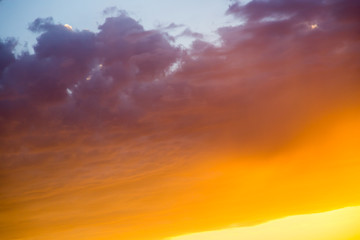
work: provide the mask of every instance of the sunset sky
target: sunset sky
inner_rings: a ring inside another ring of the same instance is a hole
[[[0,0],[0,240],[185,240],[356,240],[360,238],[360,2],[355,0],[254,0],[250,1],[222,0],[104,0],[100,1],[76,0]]]

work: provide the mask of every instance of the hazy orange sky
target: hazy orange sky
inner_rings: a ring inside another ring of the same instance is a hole
[[[216,28],[218,38],[215,42],[180,22],[149,28],[124,10],[113,8],[97,29],[80,29],[67,22],[58,22],[52,18],[38,18],[29,23],[29,31],[38,37],[32,50],[20,52],[17,40],[12,38],[0,38],[0,238],[8,240],[104,240],[123,239],[136,240],[269,239],[354,240],[360,236],[360,93],[360,4],[354,0],[301,1],[297,0],[254,0],[245,2],[229,1],[221,14],[232,19],[230,23]],[[193,9],[200,16],[209,17],[209,12],[201,14],[201,9]],[[6,6],[9,0],[2,0],[0,6]]]

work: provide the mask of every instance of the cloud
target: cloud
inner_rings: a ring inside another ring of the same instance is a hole
[[[59,126],[67,125],[75,133],[80,126],[91,129],[104,125],[104,134],[114,127],[120,131],[126,131],[132,138],[140,133],[135,128],[151,131],[139,134],[163,135],[176,138],[180,128],[184,135],[199,131],[199,135],[218,134],[228,132],[243,144],[255,147],[284,141],[281,136],[286,139],[309,118],[350,99],[358,87],[356,83],[359,33],[359,24],[355,15],[344,15],[359,4],[354,1],[252,1],[244,5],[235,2],[226,12],[248,20],[243,25],[219,28],[222,43],[219,47],[200,40],[194,41],[191,49],[181,50],[175,46],[170,36],[158,30],[147,30],[123,11],[118,16],[107,18],[97,32],[70,30],[62,24],[56,24],[52,18],[36,19],[28,28],[39,35],[33,54],[25,53],[15,58],[12,52],[15,43],[11,41],[3,42],[0,49],[3,53],[1,61],[1,91],[2,131],[10,133],[15,126],[24,133],[31,128],[46,129],[49,122]],[[218,122],[232,122],[219,128]],[[188,28],[183,34],[194,35]],[[207,126],[207,133],[203,132],[203,126]],[[312,30],[313,23],[319,26]],[[169,71],[176,64],[175,70]]]
[[[203,38],[203,34],[196,32],[194,32],[188,28],[187,28],[178,35],[176,36],[179,37],[192,37],[197,39],[201,39]]]
[[[16,45],[16,43],[14,39],[9,39],[5,41],[1,41],[1,38],[0,41],[0,77],[6,68],[6,67],[15,61],[15,57],[13,53],[14,48]]]
[[[327,2],[312,1],[308,0],[304,1],[293,0],[287,1],[280,0],[274,1],[259,0],[257,1],[251,1],[243,6],[240,2],[236,2],[230,6],[227,12],[229,14],[233,14],[236,16],[245,18],[251,21],[256,21],[263,20],[267,18],[294,18],[307,19],[311,18],[318,17],[325,14],[327,9]]]
[[[164,26],[162,25],[157,26],[159,29],[164,30],[170,30],[177,29],[185,26],[182,24],[171,23],[169,24]]]
[[[28,126],[36,124],[30,120],[46,115],[49,121],[55,116],[50,113],[56,109],[72,119],[86,119],[88,122],[97,111],[102,111],[104,116],[125,119],[131,115],[128,111],[133,111],[128,105],[133,100],[126,100],[129,94],[125,88],[138,84],[143,81],[153,80],[164,75],[167,69],[176,59],[180,51],[169,43],[165,34],[157,31],[146,31],[134,20],[123,14],[116,17],[107,18],[104,24],[99,27],[100,32],[96,34],[89,31],[70,31],[62,24],[55,24],[51,18],[37,19],[30,25],[29,29],[40,34],[34,47],[35,54],[24,53],[16,59],[12,53],[14,43],[10,41],[1,44],[2,57],[1,62],[1,103],[3,115],[2,120],[9,124],[12,120],[16,122],[18,113],[28,120],[24,124]],[[27,112],[34,117],[23,116]],[[72,121],[66,118],[62,121]],[[19,109],[21,105],[26,109]],[[126,113],[121,113],[122,108]]]
[[[347,108],[359,108],[359,34],[358,3],[354,1],[290,1],[275,0],[271,1],[252,1],[244,5],[235,2],[226,13],[245,20],[241,25],[218,28],[221,44],[217,46],[197,38],[189,49],[179,49],[169,35],[158,29],[146,30],[141,24],[124,13],[106,19],[97,32],[75,29],[71,31],[62,24],[55,23],[52,18],[36,19],[28,28],[39,35],[33,53],[14,54],[15,40],[0,41],[0,150],[2,157],[0,175],[8,183],[2,187],[5,201],[18,203],[28,214],[24,218],[31,222],[38,201],[52,205],[55,210],[57,205],[72,206],[71,194],[83,194],[79,190],[103,181],[112,186],[105,189],[99,188],[95,193],[104,194],[101,205],[113,197],[131,202],[138,199],[122,216],[135,216],[139,201],[147,202],[146,215],[157,210],[151,203],[167,212],[165,198],[151,198],[153,191],[167,196],[172,183],[165,177],[174,175],[186,166],[196,163],[199,154],[206,154],[229,148],[237,153],[266,154],[282,150],[290,145],[309,123],[328,114]],[[62,195],[61,204],[55,200],[48,203],[45,198],[55,199]],[[187,190],[187,183],[174,181]],[[122,190],[124,186],[134,186],[130,191]],[[178,25],[168,25],[174,29]]]

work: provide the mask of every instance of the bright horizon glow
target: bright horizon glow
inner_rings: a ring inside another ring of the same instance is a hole
[[[269,239],[286,240],[290,239],[295,240],[350,240],[355,239],[360,236],[360,206],[355,207],[349,207],[326,212],[301,215],[296,215],[274,220],[258,225],[247,227],[230,228],[221,230],[204,232],[189,234],[181,236],[169,238],[168,240],[232,240],[236,239],[247,240],[258,240]]]

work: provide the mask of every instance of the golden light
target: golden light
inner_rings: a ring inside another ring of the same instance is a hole
[[[315,29],[319,27],[318,26],[317,24],[312,24],[310,25],[311,29]]]
[[[244,227],[232,228],[221,230],[204,232],[191,234],[171,238],[167,240],[232,240],[236,239],[249,240],[255,240],[270,239],[285,240],[289,239],[296,240],[301,240],[305,239],[310,240],[353,240],[360,236],[360,207],[349,207],[341,209],[327,212],[292,216],[249,227]]]
[[[69,30],[72,30],[73,29],[72,26],[68,25],[70,24],[66,24],[63,26]]]

